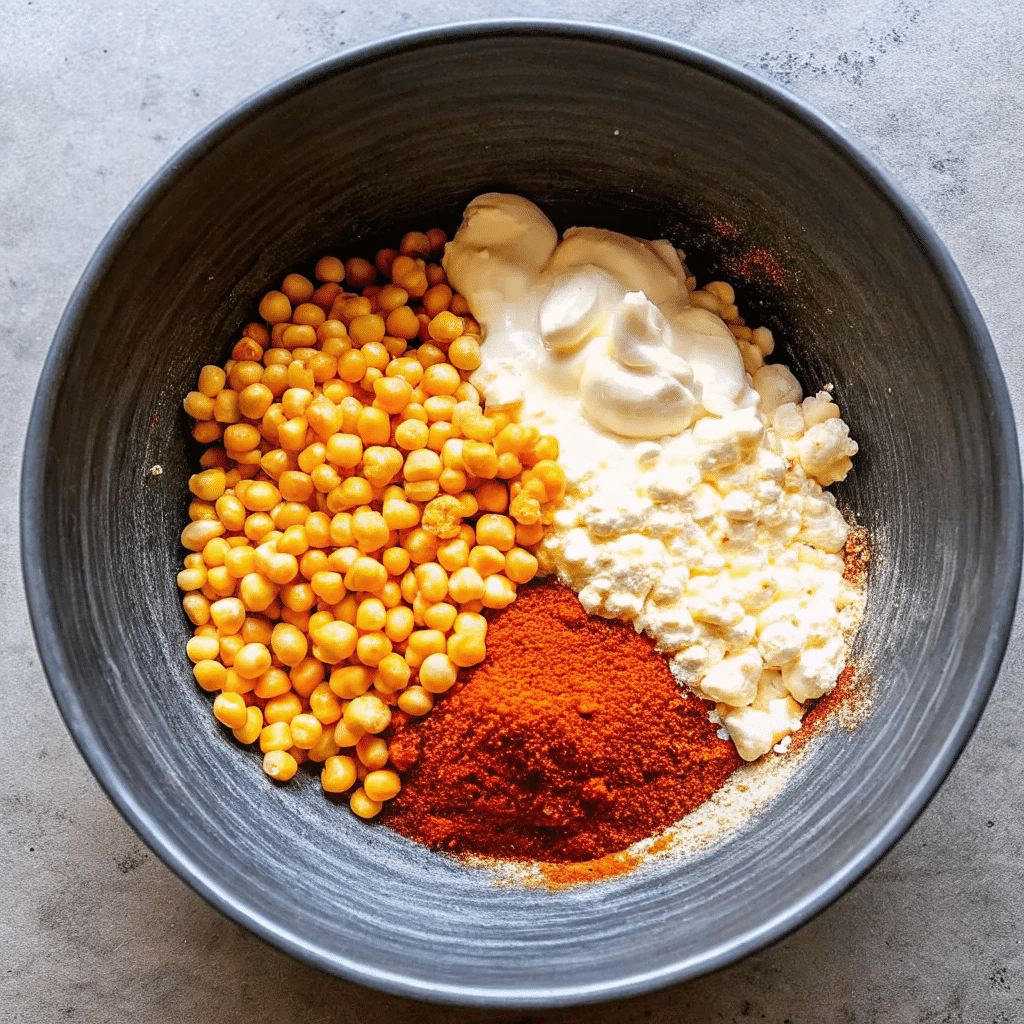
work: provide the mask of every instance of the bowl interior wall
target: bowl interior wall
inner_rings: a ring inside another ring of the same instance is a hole
[[[864,852],[915,794],[977,694],[976,661],[991,644],[992,592],[1008,498],[997,486],[1005,426],[989,415],[992,386],[962,339],[971,335],[922,245],[873,182],[799,118],[703,65],[593,39],[531,34],[492,39],[485,34],[405,47],[390,56],[327,69],[211,137],[141,209],[132,229],[94,271],[95,287],[61,327],[75,341],[54,393],[43,478],[42,566],[53,592],[54,665],[80,685],[58,695],[84,751],[106,760],[108,788],[163,854],[208,896],[285,947],[328,969],[404,991],[483,1001],[641,988],[655,978],[697,973],[752,947],[843,871],[852,878],[872,861]],[[763,818],[686,863],[659,863],[616,881],[564,893],[500,887],[330,803],[312,776],[280,789],[265,783],[257,757],[224,739],[183,655],[188,631],[174,582],[195,457],[181,403],[203,363],[223,361],[265,289],[324,254],[367,254],[410,227],[455,229],[468,199],[491,190],[516,191],[538,202],[560,228],[587,223],[680,244],[699,277],[730,280],[749,323],[769,325],[808,392],[830,383],[862,451],[838,496],[874,534],[875,561],[859,656],[877,682],[876,708],[862,730],[828,735]],[[782,268],[784,287],[762,273],[767,266]]]

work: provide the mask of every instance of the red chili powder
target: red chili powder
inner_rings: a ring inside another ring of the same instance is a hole
[[[709,705],[680,687],[651,640],[638,635],[629,624],[588,616],[572,591],[546,579],[522,588],[515,602],[491,619],[487,637],[488,657],[425,718],[397,724],[392,742],[392,760],[404,772],[402,792],[387,806],[382,819],[400,834],[446,852],[567,864],[604,858],[666,828],[706,801],[742,762],[730,741],[720,739],[708,718]],[[585,872],[588,878],[617,873],[635,865],[618,858]]]
[[[727,258],[725,264],[745,281],[759,280],[780,288],[787,287],[787,274],[785,268],[774,254],[763,248],[753,248],[740,255]]]

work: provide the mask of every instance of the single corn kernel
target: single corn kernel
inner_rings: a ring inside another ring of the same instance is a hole
[[[295,758],[287,750],[276,749],[266,753],[263,762],[263,770],[268,776],[277,781],[284,782],[289,781],[296,773],[298,764]]]
[[[382,564],[375,559],[365,556],[361,556],[356,559],[346,574],[344,581],[345,587],[351,592],[365,591],[375,595],[379,595],[387,581],[388,576],[387,571]]]
[[[515,525],[511,519],[503,515],[488,513],[478,519],[476,529],[476,539],[478,545],[487,545],[495,548],[502,552],[510,551],[515,543]]]
[[[434,697],[429,691],[420,686],[410,686],[400,693],[397,700],[399,708],[405,713],[416,717],[420,717],[428,713],[434,707]]]
[[[363,781],[363,788],[368,799],[376,802],[382,803],[395,797],[401,791],[401,782],[397,773],[393,771],[384,769],[370,772]]]
[[[454,685],[457,677],[457,668],[455,664],[446,653],[433,653],[426,657],[419,668],[419,683],[426,690],[434,694],[444,693]]]
[[[289,723],[302,712],[302,704],[297,695],[290,691],[279,694],[267,700],[264,710],[264,717],[268,725],[284,722]]]
[[[227,668],[219,661],[210,659],[197,662],[193,668],[193,675],[200,687],[208,692],[212,692],[222,689],[227,676]]]
[[[390,708],[378,697],[371,694],[364,694],[353,699],[345,708],[343,720],[350,728],[359,728],[363,733],[379,734],[390,724],[391,718]]]
[[[356,746],[356,754],[359,761],[364,767],[371,770],[383,768],[387,763],[389,755],[388,743],[380,737],[367,734],[360,739]]]
[[[290,721],[290,728],[294,745],[301,749],[308,750],[315,746],[321,737],[323,729],[321,722],[312,714],[299,714]]]
[[[322,625],[314,631],[311,625],[310,634],[319,652],[318,657],[329,664],[334,664],[347,658],[354,653],[358,639],[358,632],[354,626],[346,622],[335,620]]]
[[[214,716],[220,723],[233,730],[242,729],[247,723],[248,718],[246,705],[243,696],[236,693],[221,693],[214,699],[213,710]]]
[[[374,674],[372,668],[362,665],[348,665],[334,669],[330,675],[329,688],[337,697],[347,700],[351,700],[367,692],[373,684]]]
[[[476,633],[465,632],[452,634],[447,641],[447,655],[457,667],[469,667],[483,661],[486,656],[486,649],[485,642],[482,636]]]
[[[291,731],[287,722],[281,721],[263,727],[260,735],[260,748],[263,753],[288,750],[292,745]]]
[[[256,706],[246,707],[246,721],[241,727],[233,730],[234,739],[248,746],[258,740],[263,727],[263,718],[261,709]]]
[[[382,802],[373,801],[367,795],[361,786],[353,792],[350,801],[350,809],[358,816],[365,819],[369,819],[374,817],[379,813],[383,806]]]
[[[327,758],[321,773],[321,785],[325,792],[334,793],[345,793],[356,783],[356,763],[353,758],[345,755],[336,755]]]
[[[329,683],[321,682],[309,695],[310,712],[324,725],[332,725],[342,717],[343,707],[339,699],[330,688]]]

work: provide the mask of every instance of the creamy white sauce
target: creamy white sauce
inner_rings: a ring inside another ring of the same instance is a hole
[[[848,657],[848,639],[861,611],[861,595],[842,579],[847,525],[822,487],[845,476],[856,447],[827,392],[803,400],[799,384],[784,365],[764,365],[761,350],[737,339],[719,314],[692,302],[681,257],[667,241],[646,242],[600,229],[573,228],[562,239],[537,207],[520,197],[489,193],[474,199],[442,262],[453,288],[462,293],[483,329],[482,363],[471,379],[490,408],[515,408],[520,419],[558,437],[568,484],[566,498],[538,550],[541,565],[575,590],[589,613],[631,621],[669,653],[676,678],[717,703],[717,714],[744,758],[753,761],[799,728],[805,702],[832,689]]]

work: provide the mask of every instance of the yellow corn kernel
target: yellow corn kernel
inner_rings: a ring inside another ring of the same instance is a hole
[[[401,452],[397,448],[375,444],[367,447],[364,453],[362,472],[366,480],[374,487],[384,487],[391,483],[402,470],[404,460]]]
[[[220,723],[233,730],[240,729],[246,725],[248,720],[247,709],[244,698],[238,693],[221,693],[215,698],[213,706],[213,714]]]
[[[398,605],[392,608],[388,609],[384,629],[385,635],[394,643],[400,643],[407,639],[414,629],[415,623],[412,609],[405,605]]]
[[[457,678],[457,668],[455,664],[447,654],[438,652],[431,654],[425,658],[419,668],[419,684],[426,690],[434,694],[444,693],[453,686]]]
[[[196,591],[200,590],[207,585],[208,574],[206,568],[202,566],[184,569],[177,574],[176,580],[178,588],[185,592]]]
[[[566,481],[564,471],[558,463],[550,460],[540,460],[533,466],[532,473],[543,484],[546,495],[547,501],[558,501],[565,495]]]
[[[223,535],[225,528],[218,518],[202,519],[189,523],[181,533],[181,544],[189,550],[197,553],[202,552],[208,542],[214,538]]]
[[[367,734],[360,739],[356,746],[356,754],[359,761],[366,769],[371,770],[383,768],[387,763],[389,755],[388,745],[381,737]]]
[[[529,552],[519,547],[515,547],[506,553],[505,564],[505,575],[515,584],[523,584],[528,582],[536,576],[539,567],[537,558]]]
[[[221,689],[227,676],[227,669],[220,661],[209,659],[197,662],[193,668],[193,674],[200,687],[208,692],[212,692]]]
[[[534,545],[540,542],[543,536],[543,525],[539,522],[530,524],[517,523],[516,532],[516,536],[517,544],[524,547]]]
[[[290,722],[290,729],[294,745],[304,750],[308,750],[315,746],[320,740],[323,730],[322,723],[313,715],[304,713],[295,716]]]
[[[373,390],[375,395],[374,405],[388,414],[395,415],[401,413],[409,402],[413,389],[409,382],[400,376],[386,376],[375,382]]]
[[[378,678],[375,682],[375,687],[387,693],[397,692],[406,686],[411,674],[410,666],[400,654],[392,652],[383,657],[377,665]]]
[[[260,735],[260,748],[263,753],[278,750],[283,751],[287,750],[293,745],[290,728],[287,722],[281,721],[263,727]]]
[[[367,798],[373,802],[382,803],[395,797],[401,791],[401,782],[397,773],[391,770],[383,769],[370,772],[363,781],[363,787]]]
[[[247,513],[244,504],[234,495],[224,494],[215,503],[215,512],[227,530],[236,531],[241,530],[245,523]]]
[[[410,482],[432,480],[436,481],[440,474],[442,467],[439,454],[429,449],[423,448],[410,451],[405,460],[404,471],[405,480]]]
[[[215,405],[215,396],[208,396],[198,391],[188,393],[183,401],[183,407],[186,413],[194,419],[200,421],[213,421]]]
[[[219,656],[219,641],[216,636],[197,635],[190,638],[186,646],[186,654],[194,664],[204,660],[216,660]]]
[[[430,396],[452,396],[462,381],[458,370],[448,362],[433,364],[425,369],[421,386]],[[449,414],[439,418],[450,420],[454,410],[454,402]],[[430,399],[425,405],[430,416]]]
[[[243,601],[232,597],[225,597],[210,605],[210,615],[220,634],[225,635],[236,633],[241,629],[246,617],[246,609]]]
[[[314,630],[311,625],[310,634],[319,654],[313,653],[321,660],[334,665],[354,654],[359,634],[354,626],[346,622],[335,620],[325,624]]]
[[[480,349],[478,340],[468,335],[463,335],[452,341],[448,351],[448,358],[452,365],[461,371],[473,371],[481,365]]]
[[[343,601],[332,607],[331,612],[335,619],[354,625],[355,625],[360,600],[356,594],[348,594]]]
[[[314,573],[310,579],[310,585],[316,597],[325,602],[332,605],[342,601],[347,593],[342,575],[337,572],[326,570],[321,570]]]
[[[485,479],[493,479],[497,473],[498,465],[498,457],[493,445],[479,441],[465,440],[462,447],[462,457],[467,473]]]
[[[406,550],[400,547],[392,547],[384,550],[381,556],[382,563],[385,567],[390,576],[400,576],[409,568],[411,561],[409,554]]]
[[[467,566],[470,548],[469,544],[461,535],[461,534],[441,545],[437,549],[436,558],[439,564],[450,573]]]
[[[510,551],[515,543],[515,525],[511,519],[503,515],[488,513],[478,519],[476,527],[476,540],[478,545],[490,546],[502,552]]]
[[[367,632],[377,631],[383,628],[386,618],[386,609],[382,601],[378,598],[367,598],[360,602],[356,615],[355,625],[359,630]]]
[[[484,593],[481,599],[485,608],[500,609],[508,606],[516,597],[516,585],[503,574],[495,574],[490,576],[485,580]]]
[[[363,456],[363,443],[359,435],[348,433],[334,433],[326,442],[326,457],[329,462],[344,468],[353,468],[358,465]]]
[[[214,365],[206,365],[200,370],[197,388],[200,393],[209,398],[214,398],[224,388],[226,381],[226,373],[221,367]]]
[[[383,807],[382,803],[371,799],[365,792],[363,788],[359,787],[352,794],[350,798],[350,809],[358,816],[364,819],[369,819],[375,817]],[[407,280],[403,282],[412,292],[412,287]],[[426,279],[423,275],[423,284],[425,288]]]
[[[263,770],[271,778],[281,782],[289,781],[296,773],[298,764],[294,756],[284,749],[275,749],[265,754],[263,762]]]
[[[409,686],[399,694],[397,701],[399,708],[407,714],[417,717],[427,714],[434,707],[434,699],[432,694],[421,686]]]
[[[335,740],[341,749],[354,747],[366,732],[357,726],[347,724],[343,718],[336,725],[334,735]]]
[[[409,452],[426,448],[429,434],[429,427],[418,419],[411,418],[402,421],[395,429],[395,441],[399,448]]]
[[[448,593],[449,574],[436,562],[427,562],[417,566],[414,572],[419,595],[431,605],[443,601]]]
[[[256,696],[265,700],[269,700],[289,693],[291,689],[291,680],[289,674],[276,667],[270,669],[255,681],[254,691]]]
[[[188,485],[191,492],[199,498],[205,501],[215,502],[225,491],[225,471],[221,468],[210,468],[190,477]],[[257,434],[257,445],[259,439]]]
[[[367,508],[361,508],[354,513],[352,519],[352,531],[355,544],[361,552],[370,552],[380,549],[387,543],[390,532],[389,526],[382,514]]]
[[[327,672],[322,662],[315,658],[308,656],[297,665],[292,668],[287,677],[293,689],[301,696],[308,698],[323,681]]]
[[[356,763],[351,757],[344,755],[336,755],[326,758],[321,775],[321,785],[325,792],[334,793],[345,793],[356,783]]]
[[[453,604],[446,602],[431,604],[423,613],[423,619],[424,625],[431,629],[435,629],[445,632],[450,630],[458,613],[457,608]]]
[[[483,577],[477,569],[467,565],[453,572],[449,580],[448,591],[451,599],[461,604],[468,601],[478,600],[483,597],[485,586]]]
[[[236,486],[235,491],[236,495],[250,512],[268,512],[276,506],[281,500],[281,496],[277,487],[268,481],[246,481],[244,487],[240,484]]]
[[[415,630],[409,637],[407,644],[407,661],[412,654],[419,659],[420,665],[425,658],[434,653],[443,653],[446,649],[446,638],[444,633],[438,630],[428,629]]]
[[[271,725],[283,722],[290,722],[303,711],[301,702],[297,695],[289,691],[275,696],[267,700],[264,710],[264,717],[266,722]]]
[[[504,570],[505,564],[505,557],[503,553],[492,545],[478,545],[470,551],[468,565],[475,570],[485,579],[489,576]]]
[[[246,609],[255,612],[265,611],[276,599],[279,591],[279,587],[265,578],[257,572],[252,572],[243,577],[239,582],[239,595]]]
[[[387,445],[391,433],[390,420],[387,413],[380,409],[369,407],[364,407],[359,415],[356,426],[357,432],[364,445],[369,446]]]
[[[339,548],[344,547],[354,547],[354,539],[351,529],[351,513],[345,512],[337,512],[330,521],[329,539],[331,544]]]
[[[274,654],[284,665],[294,667],[303,661],[307,655],[308,649],[307,638],[300,629],[288,623],[280,622],[273,627],[270,644]]]
[[[388,579],[387,571],[382,564],[375,559],[366,556],[356,557],[351,567],[346,574],[344,581],[345,586],[349,592],[364,591],[378,596]]]
[[[351,728],[356,728],[365,733],[378,734],[384,731],[391,722],[391,712],[389,707],[378,697],[372,694],[365,693],[350,701],[344,710],[343,721]]]
[[[241,727],[233,730],[234,737],[237,741],[246,745],[254,743],[260,736],[263,726],[263,719],[262,712],[259,707],[253,706],[246,709],[246,721]]]
[[[372,669],[363,665],[347,665],[333,670],[330,677],[329,688],[336,696],[349,701],[367,692],[373,684],[374,674]]]
[[[341,718],[344,709],[338,698],[330,688],[329,684],[322,681],[309,695],[310,712],[324,725],[330,725],[336,722]]]
[[[457,667],[469,667],[483,661],[486,656],[486,648],[483,636],[476,633],[464,632],[451,634],[447,639],[446,651],[449,658]]]
[[[376,631],[360,636],[357,643],[356,653],[360,661],[367,666],[376,667],[382,659],[392,652],[392,644],[384,632]]]
[[[327,505],[331,512],[336,513],[370,503],[373,498],[373,485],[366,479],[357,476],[353,476],[343,480],[341,484],[327,495]]]

